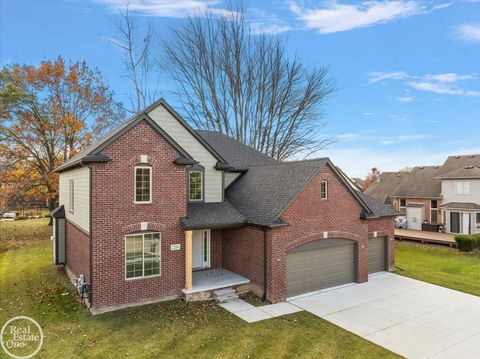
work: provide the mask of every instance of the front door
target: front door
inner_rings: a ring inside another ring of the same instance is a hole
[[[210,267],[210,230],[194,230],[192,236],[192,265],[193,269],[200,269]]]

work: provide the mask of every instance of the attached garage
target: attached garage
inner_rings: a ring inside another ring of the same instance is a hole
[[[368,272],[369,274],[387,270],[386,269],[386,264],[387,260],[386,239],[385,237],[378,237],[376,238],[370,238],[368,242]]]
[[[286,272],[286,296],[289,297],[321,289],[335,286],[356,281],[356,243],[352,241],[344,239],[321,239],[298,247],[287,253]]]

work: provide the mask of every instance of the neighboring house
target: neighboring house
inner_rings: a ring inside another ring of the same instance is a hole
[[[381,203],[393,205],[393,200],[391,197],[391,195],[396,188],[401,182],[408,173],[409,172],[382,172],[379,177],[377,181],[373,183],[365,190],[365,194],[375,199]]]
[[[389,173],[381,175],[379,182],[372,185],[365,193],[385,203],[392,203],[395,208],[407,214],[407,225],[409,229],[421,230],[423,221],[435,224],[443,224],[448,233],[480,233],[480,155],[466,155],[462,156],[449,156],[442,166],[434,166],[416,167],[411,171],[405,174],[400,178],[394,177]]]
[[[364,187],[364,180],[360,178],[352,178],[353,181],[357,187],[361,192],[364,192],[365,188]]]
[[[57,169],[60,179],[60,206],[51,214],[54,218],[55,263],[64,265],[70,278],[84,278],[90,289],[88,294],[92,313],[97,313],[129,306],[181,297],[187,300],[211,299],[215,289],[232,287],[239,290],[250,290],[274,302],[303,293],[350,282],[366,282],[369,273],[394,269],[393,218],[398,212],[357,191],[327,158],[301,161],[279,162],[223,134],[193,130],[164,100],[159,100],[112,132],[66,162]]]
[[[466,166],[466,167],[443,174],[438,177],[441,181],[441,191],[444,203],[442,204],[443,220],[449,233],[480,233],[480,167],[474,166]]]

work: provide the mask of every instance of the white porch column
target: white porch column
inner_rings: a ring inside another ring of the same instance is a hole
[[[187,290],[191,290],[192,288],[192,236],[193,232],[191,230],[187,230],[186,232],[185,230],[185,289]]]

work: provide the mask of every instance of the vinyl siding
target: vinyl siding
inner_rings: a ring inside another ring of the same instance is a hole
[[[455,184],[456,180],[442,180],[442,187],[443,203],[456,202],[471,203],[475,203],[480,204],[480,180],[471,179],[469,180],[461,180],[470,182],[470,194],[468,195],[455,194]]]
[[[205,169],[204,180],[205,180],[204,193],[205,202],[222,202],[222,171],[217,171],[214,167],[218,160],[179,122],[162,106],[158,106],[148,114],[161,128],[191,156]]]
[[[225,172],[225,188],[229,186],[234,180],[240,176],[240,173],[231,172],[227,172],[226,174]]]
[[[89,233],[90,218],[89,198],[90,200],[90,171],[87,167],[82,167],[60,173],[59,184],[59,204],[64,205],[65,209],[66,219],[88,233]],[[69,182],[72,178],[74,181],[74,213],[69,212]]]

